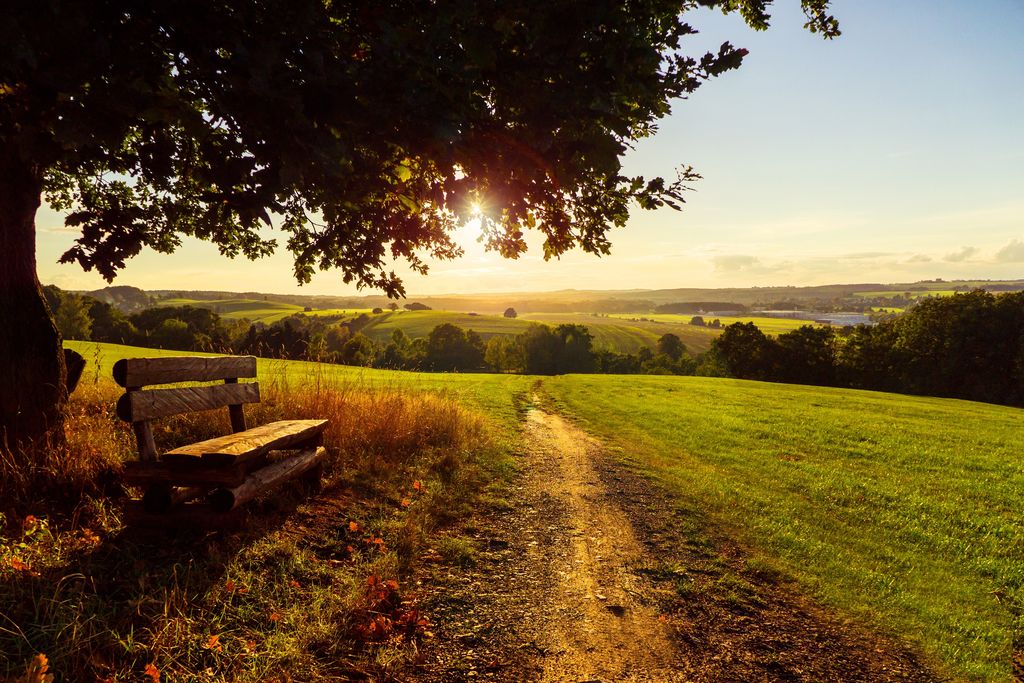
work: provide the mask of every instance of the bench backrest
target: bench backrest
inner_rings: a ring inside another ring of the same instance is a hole
[[[243,404],[260,402],[259,383],[238,383],[239,378],[256,378],[256,358],[251,356],[198,357],[197,356],[121,359],[115,363],[113,370],[114,380],[127,391],[117,402],[117,413],[120,418],[133,424],[141,460],[152,460],[158,457],[149,420],[195,411],[228,407],[233,432],[246,430]],[[224,384],[192,387],[183,387],[143,390],[147,386],[188,382],[202,382],[224,380]]]

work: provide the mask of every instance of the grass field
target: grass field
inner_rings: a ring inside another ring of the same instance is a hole
[[[460,401],[504,424],[516,422],[518,405],[526,395],[534,379],[520,375],[472,373],[434,373],[382,370],[300,361],[286,361],[260,358],[257,363],[260,383],[278,383],[293,387],[314,383],[351,385],[379,389],[394,389],[414,393],[429,392],[457,396]],[[113,365],[118,359],[126,357],[150,357],[192,355],[213,355],[176,351],[169,351],[94,342],[65,342],[66,346],[74,349],[83,355],[88,363],[81,382],[105,382],[111,379]]]
[[[656,479],[677,495],[681,506],[699,517],[708,516],[796,578],[827,604],[914,642],[960,677],[1008,681],[1013,640],[1022,636],[1024,600],[1024,463],[1019,456],[1019,435],[1024,425],[1024,410],[966,402],[854,391],[702,378],[569,376],[546,380],[544,385],[559,407],[613,446],[623,459]]]
[[[492,426],[514,444],[522,407],[536,383],[553,406],[605,441],[623,461],[654,478],[675,496],[681,509],[700,526],[740,541],[760,560],[795,579],[822,602],[870,626],[915,644],[954,679],[1009,680],[1012,645],[1024,635],[1024,463],[1019,456],[1018,435],[1024,427],[1024,411],[978,403],[867,392],[707,378],[627,376],[566,376],[541,379],[527,376],[416,373],[260,360],[260,381],[294,386],[325,382],[443,394],[485,414]],[[116,358],[177,354],[97,343],[69,343],[93,363],[83,381],[105,381]]]
[[[716,319],[724,326],[735,323],[754,323],[764,334],[776,335],[791,331],[806,325],[817,325],[813,321],[757,316],[702,316],[707,324]],[[613,317],[631,319],[642,317],[662,323],[705,331],[713,335],[718,333],[718,331],[688,324],[695,315],[691,314],[612,314]]]
[[[247,319],[254,322],[273,323],[292,315],[300,313],[311,316],[342,315],[357,315],[361,313],[369,313],[372,309],[317,309],[305,313],[303,306],[279,302],[243,299],[205,300],[198,300],[182,298],[161,299],[156,305],[163,307],[189,306],[209,309],[226,319],[232,320]]]
[[[934,289],[936,290],[913,291],[880,291],[858,292],[853,296],[864,298],[890,297],[902,295],[909,293],[911,299],[917,299],[927,297],[933,297],[952,296],[956,291],[951,289]]]
[[[586,325],[594,337],[595,347],[634,353],[644,346],[652,349],[660,336],[669,333],[678,335],[691,353],[705,352],[720,331],[667,321],[649,321],[639,320],[639,315],[607,316],[595,316],[587,314],[536,313],[522,316],[527,319],[554,325],[565,323]]]

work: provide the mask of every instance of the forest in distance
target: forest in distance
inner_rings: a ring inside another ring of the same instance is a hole
[[[1012,405],[1024,403],[1024,292],[946,289],[941,294],[900,301],[906,307],[882,309],[874,324],[836,327],[792,321],[786,332],[766,333],[755,321],[723,323],[696,315],[673,329],[683,333],[664,332],[633,351],[594,341],[596,326],[578,322],[548,323],[515,320],[517,312],[509,306],[501,318],[470,313],[454,325],[445,314],[417,301],[404,307],[420,315],[403,318],[395,303],[386,309],[277,311],[269,300],[261,310],[246,309],[228,318],[216,313],[218,305],[176,305],[181,299],[171,299],[127,314],[111,303],[48,286],[45,291],[65,338],[167,349],[256,355],[261,357],[322,362],[374,368],[438,372],[487,372],[542,375],[575,373],[691,375],[853,388],[965,399]],[[686,327],[714,334],[707,349],[687,348]],[[729,302],[662,304],[662,309],[705,311],[705,306],[747,307]],[[389,317],[386,336],[366,334],[381,317]],[[248,315],[269,313],[273,322],[252,322]],[[906,296],[897,291],[886,299]]]

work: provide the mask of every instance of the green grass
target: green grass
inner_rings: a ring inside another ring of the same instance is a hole
[[[625,461],[651,475],[677,497],[680,506],[707,520],[708,526],[747,545],[754,559],[779,566],[825,604],[868,625],[916,644],[942,669],[958,679],[1003,680],[1010,678],[1010,652],[1022,636],[1024,597],[1024,463],[1019,454],[1019,435],[1024,427],[1024,411],[978,403],[867,392],[707,378],[628,376],[568,376],[543,379],[543,390],[556,406],[603,440]],[[492,426],[514,444],[521,410],[537,377],[503,375],[414,373],[260,359],[260,382],[284,381],[291,385],[336,380],[363,386],[446,394],[487,415]],[[84,377],[108,377],[114,360],[126,356],[181,355],[116,345],[71,342],[93,364]]]
[[[758,552],[777,559],[819,599],[874,626],[911,640],[956,676],[989,680],[1009,680],[1012,642],[1021,638],[1024,601],[1024,465],[1019,446],[1024,410],[961,401],[708,378],[576,376],[545,379],[545,387],[558,406],[617,449],[622,458],[650,474],[677,495],[682,506],[708,516]]]
[[[785,333],[806,325],[817,325],[813,321],[757,316],[702,316],[707,324],[718,318],[723,326],[735,323],[754,323],[764,334],[775,335]],[[614,317],[631,319],[641,318],[698,330],[704,330],[714,336],[720,331],[688,324],[695,314],[613,314]]]
[[[862,298],[869,298],[901,296],[909,293],[911,299],[917,299],[927,297],[934,297],[951,296],[957,292],[951,289],[933,289],[929,290],[890,290],[880,291],[858,292],[853,295]]]
[[[301,361],[287,361],[259,358],[257,370],[260,382],[282,382],[292,386],[318,382],[325,383],[341,383],[376,389],[398,389],[404,392],[421,393],[426,392],[452,395],[468,406],[481,411],[502,425],[511,429],[517,424],[517,411],[522,398],[528,391],[535,378],[519,375],[476,373],[436,373],[383,370]],[[94,342],[69,342],[64,345],[81,353],[89,364],[83,374],[83,382],[104,380],[111,377],[113,365],[119,358],[194,355],[216,355],[189,352],[160,350]]]
[[[370,313],[371,309],[317,309],[306,312],[303,306],[279,302],[245,299],[201,300],[182,298],[161,299],[156,305],[162,307],[189,306],[208,309],[229,320],[247,319],[256,322],[269,324],[299,313],[311,316],[344,315],[354,316],[364,313]]]
[[[378,316],[361,331],[376,342],[387,342],[395,329],[401,329],[411,338],[426,337],[436,326],[447,323],[477,332],[485,341],[494,335],[513,335],[522,333],[529,325],[527,321],[492,315],[471,315],[467,313],[434,310],[420,311],[407,311],[403,310]]]

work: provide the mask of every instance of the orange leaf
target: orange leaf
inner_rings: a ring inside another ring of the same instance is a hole
[[[348,527],[349,525],[349,531],[352,532],[357,532],[360,530],[360,526],[358,522],[352,521],[350,521]]]
[[[293,579],[293,580],[290,581],[289,585],[293,588],[297,589],[301,588],[301,584],[297,581]]]
[[[206,649],[215,650],[222,650],[222,647],[219,643],[219,635],[211,635],[208,640],[205,646]]]
[[[14,570],[19,571],[26,571],[24,572],[32,571],[30,565],[22,561],[20,558],[12,556],[9,561],[10,565]]]
[[[161,677],[160,670],[152,663],[148,663],[144,670],[144,674],[150,678],[153,683],[160,683]]]
[[[230,593],[234,592],[235,586],[234,581],[229,579],[225,583],[224,587],[227,592]]]
[[[423,487],[422,482],[419,480],[415,480],[413,483],[413,488],[417,491],[421,491]]]
[[[272,622],[276,622],[275,623],[279,622],[281,617],[280,617],[279,613],[275,612],[273,612],[269,615],[268,619]]]
[[[404,507],[409,507],[411,504],[411,500],[407,498],[403,498],[401,501],[401,506]]]
[[[249,591],[248,587],[242,586],[237,589],[237,593],[242,594],[247,594]]]

